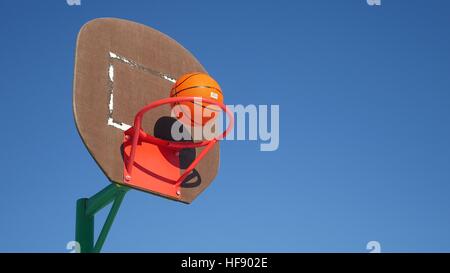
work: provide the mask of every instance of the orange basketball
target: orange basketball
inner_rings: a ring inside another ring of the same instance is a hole
[[[181,76],[176,82],[172,88],[170,93],[170,97],[196,97],[214,100],[223,103],[223,95],[220,86],[212,77],[207,74],[198,72],[199,73],[191,73]],[[215,118],[221,111],[219,106],[203,102],[199,102],[189,101],[187,102],[177,103],[171,107],[181,106],[179,111],[183,115],[179,118],[184,124],[195,125],[204,125],[209,121]]]

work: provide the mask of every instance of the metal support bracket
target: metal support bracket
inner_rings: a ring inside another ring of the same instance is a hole
[[[76,223],[76,235],[75,233],[76,240],[80,245],[80,253],[99,253],[103,246],[107,236],[119,209],[125,195],[129,188],[115,184],[111,184],[90,198],[82,198],[77,200]],[[110,203],[113,202],[113,204],[97,240],[94,245],[94,226],[95,214]]]

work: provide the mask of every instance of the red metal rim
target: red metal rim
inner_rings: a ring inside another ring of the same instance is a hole
[[[159,100],[149,104],[141,109],[136,115],[134,121],[134,126],[124,133],[132,137],[132,146],[130,155],[130,159],[127,165],[127,170],[131,173],[132,168],[134,161],[136,149],[139,141],[145,141],[157,145],[175,149],[199,148],[198,147],[208,146],[208,148],[203,151],[195,161],[188,169],[192,169],[203,157],[218,140],[224,139],[234,126],[234,115],[224,104],[214,100],[197,97],[173,97]],[[229,124],[225,131],[219,136],[212,139],[198,142],[180,142],[164,140],[148,134],[141,130],[143,117],[145,113],[155,108],[165,104],[171,104],[199,100],[199,99],[203,102],[219,106],[227,115],[229,119]]]
[[[219,136],[213,139],[219,140],[223,139],[231,130],[233,126],[234,122],[234,117],[232,112],[224,104],[214,100],[197,97],[173,97],[159,100],[147,105],[140,110],[135,116],[133,130],[128,130],[127,136],[128,135],[138,136],[133,133],[137,131],[141,133],[138,134],[139,139],[140,139],[156,145],[173,147],[177,149],[190,148],[195,148],[205,146],[213,140],[208,140],[197,142],[180,142],[164,140],[153,136],[146,133],[141,130],[142,124],[142,119],[145,113],[155,108],[165,104],[169,104],[192,101],[199,99],[203,102],[219,106],[229,117],[229,124],[224,132]]]

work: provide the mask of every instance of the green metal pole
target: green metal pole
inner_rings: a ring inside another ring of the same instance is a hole
[[[127,187],[111,184],[90,198],[84,198],[77,200],[76,235],[76,240],[80,245],[80,252],[85,253],[100,252],[105,240],[119,209],[125,195],[129,188]],[[113,201],[114,202],[106,221],[102,229],[96,244],[94,246],[94,226],[95,214]]]
[[[93,244],[94,238],[94,219],[93,215],[87,215],[86,212],[87,203],[88,199],[86,198],[82,198],[77,200],[76,218],[76,234],[75,236],[76,240],[80,245],[80,251],[83,253],[87,253],[91,252],[94,246]]]
[[[126,193],[127,192],[119,192],[114,202],[110,211],[103,227],[95,245],[93,252],[97,253],[101,251],[102,248],[110,229],[116,216],[122,202]]]

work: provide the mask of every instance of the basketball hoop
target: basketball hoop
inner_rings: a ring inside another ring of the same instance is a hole
[[[231,131],[234,123],[234,115],[224,104],[214,100],[195,97],[173,97],[159,100],[145,106],[136,114],[133,127],[124,132],[124,149],[131,145],[128,159],[124,151],[124,183],[151,190],[156,191],[171,198],[179,198],[181,185],[188,175],[194,170],[197,165],[214,146],[219,140],[224,139],[227,134]],[[155,108],[165,104],[172,104],[184,102],[191,102],[198,101],[200,98],[202,102],[218,106],[226,113],[229,119],[229,124],[225,131],[218,136],[210,140],[204,140],[196,142],[192,141],[179,142],[161,139],[147,133],[142,130],[142,121],[145,113]],[[164,177],[160,178],[166,174],[168,169],[172,169],[169,176],[173,177],[177,169],[180,173],[180,168],[175,163],[175,168],[171,168],[166,162],[168,157],[173,158],[173,155],[179,155],[180,150],[187,149],[198,148],[205,147],[201,152],[185,170],[184,173],[175,180]],[[160,165],[167,165],[159,174],[152,170],[142,170],[148,168],[158,169],[154,163],[147,166],[136,167],[136,155],[140,153],[140,158],[147,157],[151,157],[160,158]],[[157,176],[158,180],[152,179],[152,176]],[[135,173],[135,169],[141,169]],[[164,183],[169,185],[160,185]],[[154,185],[150,184],[154,181]]]

